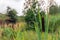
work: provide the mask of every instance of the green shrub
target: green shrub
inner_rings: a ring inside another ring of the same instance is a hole
[[[50,31],[51,33],[53,28],[53,32],[58,31],[56,30],[59,28],[60,24],[60,16],[55,17],[57,16],[55,15],[56,16],[52,15],[51,16],[49,19],[50,19],[49,22],[49,33]]]

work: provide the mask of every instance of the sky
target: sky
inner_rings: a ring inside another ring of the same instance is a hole
[[[26,0],[0,0],[0,13],[6,13],[7,6],[8,6],[14,9],[19,13],[17,15],[19,16],[24,14],[22,13],[24,5],[23,5],[25,1]],[[60,4],[60,0],[54,0],[56,1],[59,6]]]
[[[22,0],[0,0],[0,13],[6,13],[7,6],[8,6],[14,9],[19,13],[17,14],[18,16],[23,15],[22,13],[23,7],[24,5],[22,4],[26,1]]]
[[[60,0],[55,0],[58,5],[60,5]]]

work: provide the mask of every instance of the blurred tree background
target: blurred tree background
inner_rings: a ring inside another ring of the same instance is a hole
[[[24,8],[25,20],[28,25],[28,29],[27,27],[28,31],[30,29],[34,29],[34,22],[36,22],[35,18],[37,14],[37,11],[36,6],[38,2],[39,1],[34,0],[30,1],[32,0],[28,0],[28,2],[27,0],[25,4],[24,2],[25,8]]]
[[[7,15],[6,15],[8,19],[12,21],[12,23],[16,23],[17,19],[17,14],[16,10],[12,9],[9,7],[7,7]]]

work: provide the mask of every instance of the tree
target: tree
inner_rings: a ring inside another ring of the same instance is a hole
[[[56,2],[54,1],[56,0],[49,0],[48,3],[49,3],[48,7],[48,11],[50,14],[54,14],[58,13],[58,6]]]
[[[16,23],[17,19],[17,14],[16,16],[17,12],[13,9],[12,9],[9,7],[7,7],[7,13],[8,21],[9,19],[11,23]]]
[[[33,0],[27,0],[29,1],[25,1],[27,2],[23,4],[25,5],[24,12],[25,16],[25,20],[28,25],[28,28],[31,29],[35,29],[34,26],[34,22],[38,22],[39,25],[38,26],[40,27],[38,15],[38,11],[42,13],[40,13],[41,15],[41,17],[43,17],[42,21],[43,20],[44,22],[44,17],[42,16],[46,14],[43,14],[46,12],[42,11],[39,11],[43,9],[39,9],[41,8],[42,5],[43,7],[44,1],[41,1],[41,3],[37,2],[39,1]],[[44,26],[42,29],[43,31]],[[43,2],[43,3],[42,4],[42,2]],[[39,7],[40,8],[38,8],[38,7]],[[44,24],[44,23],[43,22],[43,24]]]
[[[52,5],[49,9],[49,13],[51,14],[55,14],[58,13],[58,6],[56,5]]]
[[[33,0],[31,0],[33,1],[30,0],[26,1],[24,12],[25,11],[24,13],[25,15],[25,21],[27,22],[29,30],[30,29],[34,29],[34,23],[36,20],[35,19],[36,15],[35,14],[37,13],[36,8],[37,1]]]

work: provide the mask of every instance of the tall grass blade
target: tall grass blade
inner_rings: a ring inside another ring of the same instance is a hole
[[[45,17],[45,38],[43,39],[48,40],[48,29],[49,25],[48,14],[46,14]]]
[[[39,30],[38,25],[37,23],[33,23],[35,24],[35,28],[38,38],[38,40],[41,40],[41,35]]]

